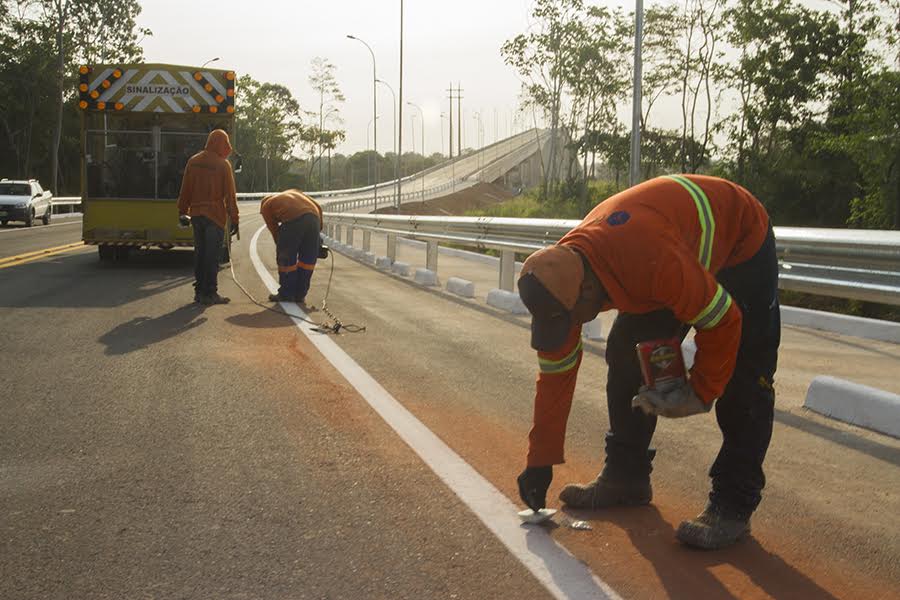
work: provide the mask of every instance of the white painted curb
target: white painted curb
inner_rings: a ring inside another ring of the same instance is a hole
[[[499,289],[494,289],[489,291],[487,298],[487,304],[496,308],[518,315],[528,314],[528,310],[517,293]]]
[[[451,277],[447,281],[446,288],[448,292],[467,298],[475,298],[475,286],[473,282],[461,278]]]
[[[832,313],[802,308],[783,306],[781,310],[781,318],[783,324],[798,326],[827,331],[847,335],[894,343],[900,343],[900,323]]]
[[[438,285],[437,275],[435,272],[425,268],[417,268],[414,275],[414,281],[419,284],[425,286],[434,286]]]
[[[835,419],[895,437],[900,439],[900,395],[829,376],[818,376],[810,384],[804,404],[806,408]]]
[[[403,262],[394,262],[391,267],[391,271],[395,274],[405,277],[408,277],[410,272],[410,264]]]
[[[375,260],[375,264],[376,268],[384,270],[390,270],[392,265],[391,259],[386,256],[378,256]]]

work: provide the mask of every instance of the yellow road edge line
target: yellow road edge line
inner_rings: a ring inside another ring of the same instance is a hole
[[[47,257],[76,250],[79,248],[90,248],[81,241],[76,243],[44,249],[10,257],[0,259],[0,269],[27,263]]]

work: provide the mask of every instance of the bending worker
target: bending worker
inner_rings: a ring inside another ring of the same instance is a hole
[[[659,416],[676,418],[708,413],[715,402],[717,420],[723,436],[721,449],[709,472],[713,484],[706,507],[699,516],[680,525],[676,535],[684,544],[707,549],[729,546],[749,530],[749,520],[760,501],[765,481],[762,466],[772,433],[774,402],[773,382],[780,339],[780,313],[777,294],[777,263],[773,233],[764,207],[743,187],[725,180],[708,176],[686,175],[657,178],[628,189],[599,204],[557,244],[534,253],[525,261],[518,282],[521,298],[533,316],[531,344],[538,352],[540,366],[526,468],[518,479],[521,499],[534,510],[544,507],[553,465],[562,463],[566,426],[582,355],[581,326],[609,308],[619,311],[608,337],[606,349],[608,421],[605,467],[595,480],[584,485],[570,484],[563,489],[559,499],[570,507],[592,509],[624,505],[645,505],[652,500],[650,443]],[[685,335],[691,325],[696,331],[697,354],[687,382],[665,393],[643,387],[636,343]]]
[[[319,253],[320,245],[320,234],[323,224],[321,207],[310,197],[295,189],[291,189],[265,198],[262,203],[260,211],[276,244],[276,257],[279,273],[279,292],[270,296],[272,302],[293,301],[304,304]]]
[[[217,277],[226,226],[231,234],[237,233],[239,215],[236,202],[235,185],[231,164],[226,160],[232,151],[228,135],[224,130],[217,129],[210,132],[204,150],[191,157],[187,163],[178,200],[179,222],[184,225],[192,224],[194,237],[195,289],[194,301],[209,305],[229,303],[230,299],[219,295],[217,289]]]

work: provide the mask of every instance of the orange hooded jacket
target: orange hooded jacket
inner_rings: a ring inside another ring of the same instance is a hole
[[[743,187],[722,179],[695,174],[655,178],[615,195],[595,207],[576,228],[570,231],[559,243],[572,246],[584,255],[611,298],[604,308],[639,314],[669,308],[679,320],[695,327],[697,352],[689,380],[695,392],[707,404],[721,395],[733,372],[741,336],[742,312],[715,278],[715,273],[748,260],[760,249],[768,233],[769,219],[764,207]],[[555,352],[538,352],[541,371],[537,379],[533,427],[529,436],[528,466],[542,466],[563,463],[565,432],[582,352],[579,326],[573,327],[564,346]]]
[[[273,237],[277,241],[279,224],[293,220],[310,213],[318,215],[321,230],[323,226],[323,215],[321,207],[315,200],[298,190],[292,189],[266,197],[262,202],[260,208],[260,213]]]
[[[178,215],[205,216],[224,229],[226,225],[226,214],[234,225],[240,221],[236,201],[235,184],[231,164],[226,160],[232,150],[227,132],[217,128],[210,133],[204,150],[191,157],[186,166],[178,201]]]

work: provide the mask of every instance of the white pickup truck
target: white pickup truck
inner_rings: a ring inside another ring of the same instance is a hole
[[[39,217],[45,225],[50,223],[52,208],[52,194],[48,191],[43,190],[37,180],[17,180],[1,179],[0,184],[0,224],[6,226],[9,221],[22,221],[30,228]]]

